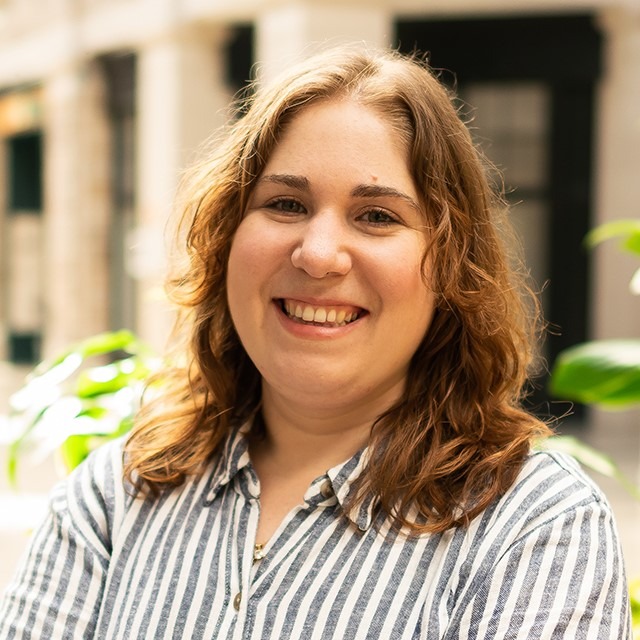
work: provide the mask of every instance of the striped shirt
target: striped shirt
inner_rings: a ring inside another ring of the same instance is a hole
[[[250,463],[246,440],[240,429],[229,436],[224,451],[205,474],[155,499],[132,496],[122,480],[122,443],[111,443],[95,453],[53,492],[48,518],[35,534],[23,564],[0,605],[0,638],[109,639],[175,638],[304,640],[389,639],[631,639],[629,610],[622,558],[611,510],[600,492],[571,459],[557,453],[531,453],[512,488],[467,527],[413,538],[396,533],[367,505],[344,517],[341,506],[354,479],[361,473],[366,458],[361,453],[316,479],[261,552],[254,549],[259,512],[259,483]]]

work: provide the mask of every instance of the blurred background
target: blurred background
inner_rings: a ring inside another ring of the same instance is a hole
[[[640,0],[41,0],[0,0],[0,466],[5,464],[8,436],[1,431],[9,397],[36,363],[74,342],[101,331],[129,328],[161,352],[173,318],[161,294],[165,262],[164,228],[171,211],[182,170],[196,157],[201,143],[229,118],[229,102],[252,78],[264,83],[285,67],[320,46],[353,41],[426,53],[444,82],[456,87],[475,137],[503,173],[514,221],[552,329],[543,349],[550,366],[561,349],[591,338],[640,337],[640,297],[629,294],[628,282],[637,264],[610,242],[588,252],[582,242],[589,228],[612,219],[640,217]],[[640,416],[638,411],[607,413],[549,399],[542,373],[531,402],[541,416],[572,415],[562,420],[558,430],[576,435],[611,455],[629,476],[637,479],[640,450]],[[11,491],[0,468],[0,589],[7,581],[57,474],[53,459],[37,460],[21,474],[19,493]],[[640,574],[640,507],[611,480],[596,478],[615,506],[630,574]]]

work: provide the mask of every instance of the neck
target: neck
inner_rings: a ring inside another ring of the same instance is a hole
[[[265,436],[253,446],[252,458],[259,456],[262,462],[269,461],[271,465],[288,469],[290,473],[296,468],[312,468],[319,474],[351,457],[368,443],[373,423],[381,413],[395,402],[399,394],[398,389],[391,389],[373,402],[368,402],[361,405],[345,407],[324,405],[314,406],[304,403],[297,403],[289,397],[284,397],[276,393],[267,385],[263,383],[262,398],[262,413],[265,429]]]

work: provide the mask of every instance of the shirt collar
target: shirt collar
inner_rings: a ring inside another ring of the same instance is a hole
[[[223,445],[221,452],[213,466],[205,497],[205,501],[208,505],[214,500],[218,492],[233,479],[240,470],[249,466],[250,462],[248,447],[248,442],[246,436],[251,426],[251,420],[239,426],[232,428]]]
[[[214,464],[205,494],[205,504],[211,504],[221,489],[232,481],[235,476],[243,469],[250,467],[249,449],[247,435],[251,428],[252,419],[239,426],[232,429],[226,439],[217,460]],[[349,459],[331,468],[322,476],[313,481],[304,498],[309,502],[312,493],[320,494],[321,488],[329,482],[336,500],[344,508],[353,484],[362,474],[368,462],[368,449],[364,448]],[[345,513],[348,519],[363,532],[371,526],[377,501],[373,498],[367,498]],[[322,496],[316,502],[320,503]]]

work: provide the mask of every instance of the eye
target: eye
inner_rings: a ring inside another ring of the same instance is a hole
[[[295,199],[287,197],[279,197],[281,198],[276,198],[270,201],[266,204],[266,208],[272,209],[285,214],[299,214],[306,213],[306,209],[302,203]]]
[[[375,226],[388,226],[399,223],[397,218],[385,209],[378,208],[374,208],[368,210],[361,215],[359,219]]]

